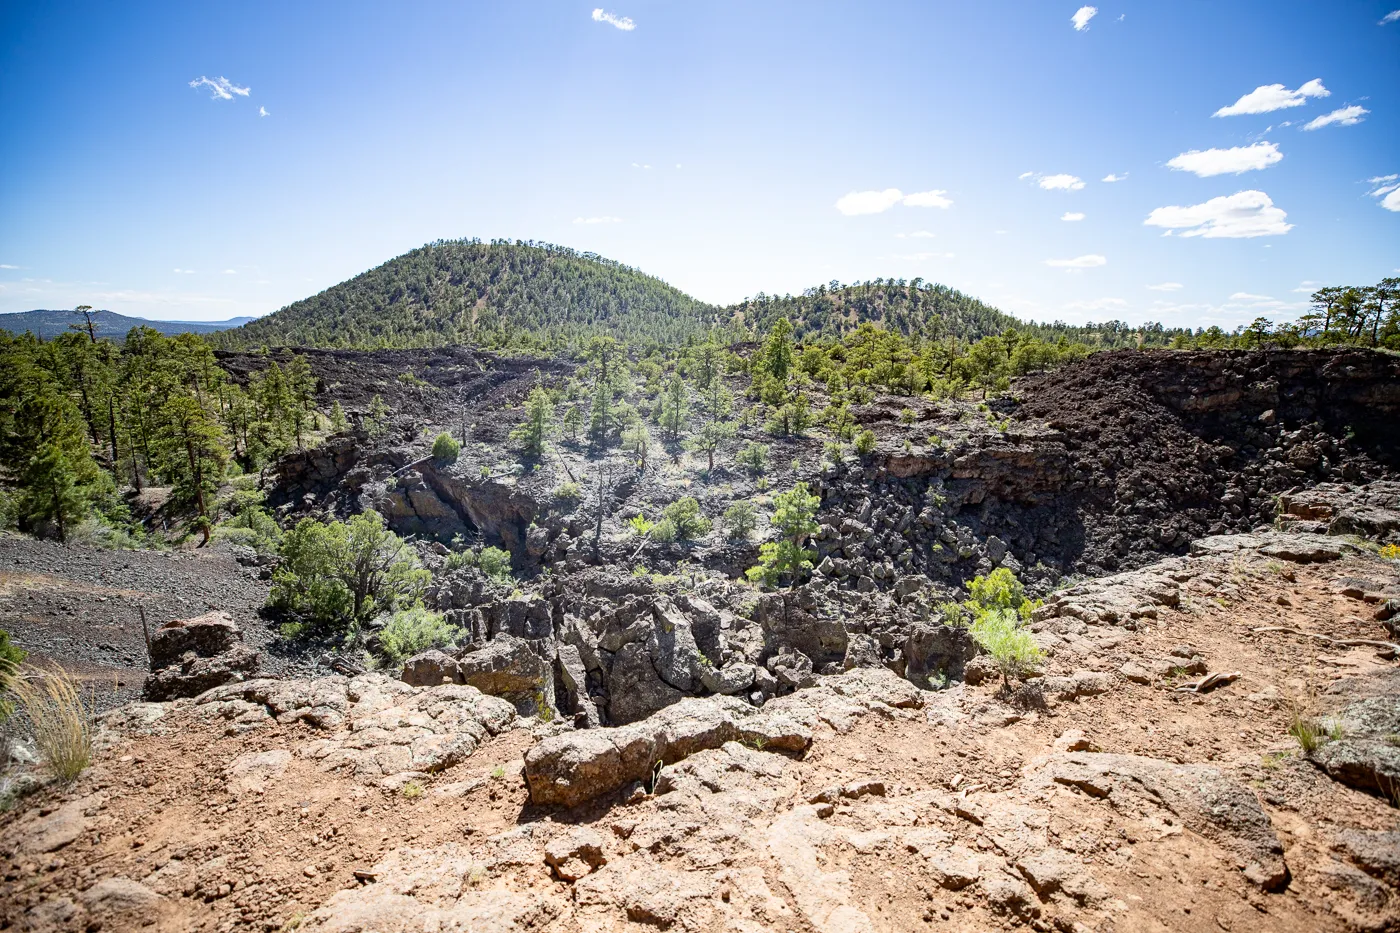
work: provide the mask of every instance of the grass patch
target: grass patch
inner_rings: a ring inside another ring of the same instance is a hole
[[[95,729],[90,705],[71,676],[59,667],[48,670],[33,669],[14,678],[9,686],[29,718],[40,757],[58,780],[66,783],[75,780],[91,762]]]

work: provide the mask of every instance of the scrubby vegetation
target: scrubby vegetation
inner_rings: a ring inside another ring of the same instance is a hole
[[[67,783],[75,780],[92,760],[95,731],[94,717],[89,703],[75,679],[59,667],[48,670],[33,669],[11,676],[9,687],[23,708],[41,759],[57,780]]]
[[[446,647],[454,644],[461,634],[459,630],[446,622],[441,614],[429,610],[420,602],[415,602],[412,606],[396,611],[379,635],[381,654],[390,665],[400,665],[410,657],[428,649]]]

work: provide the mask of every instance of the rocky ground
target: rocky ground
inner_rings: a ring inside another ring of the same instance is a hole
[[[602,930],[988,930],[1027,925],[1038,930],[1336,930],[1393,928],[1400,920],[1400,824],[1393,801],[1400,768],[1395,655],[1383,646],[1331,644],[1309,636],[1382,642],[1392,637],[1377,616],[1400,590],[1400,566],[1340,539],[1293,531],[1200,540],[1195,554],[1060,592],[1036,613],[1035,633],[1051,657],[1045,674],[1013,693],[978,675],[943,691],[922,690],[881,667],[852,669],[756,707],[729,698],[687,699],[629,727],[578,730],[519,716],[512,704],[465,686],[409,687],[380,675],[240,683],[177,703],[133,705],[107,717],[104,752],[73,788],[47,792],[0,826],[4,873],[0,929]],[[1323,719],[1330,737],[1309,757],[1287,732],[1294,713]],[[1213,690],[1190,689],[1215,672],[1234,676]]]
[[[426,601],[461,632],[456,644],[415,657],[401,670],[364,674],[361,651],[282,643],[264,612],[268,573],[224,545],[166,553],[100,551],[0,536],[0,625],[41,662],[58,661],[100,684],[103,710],[132,700],[149,666],[139,604],[153,633],[151,698],[194,697],[126,705],[107,714],[99,760],[73,787],[42,787],[0,820],[0,929],[626,929],[851,931],[1028,926],[1038,930],[1388,929],[1400,926],[1400,673],[1400,564],[1376,551],[1400,540],[1400,362],[1370,352],[1110,353],[1017,383],[1013,396],[984,403],[880,396],[852,413],[878,437],[872,454],[830,462],[822,431],[777,440],[745,422],[739,440],[772,444],[766,471],[748,472],[724,453],[715,468],[660,437],[644,470],[618,452],[558,438],[542,461],[522,459],[506,443],[532,385],[570,379],[573,363],[448,350],[310,353],[323,403],[337,399],[356,420],[377,393],[396,411],[385,434],[348,433],[285,459],[268,476],[269,501],[285,520],[379,510],[435,573]],[[763,509],[800,479],[821,497],[814,576],[791,589],[763,590],[741,582],[769,529],[735,540],[718,528],[690,543],[659,543],[633,533],[629,520],[691,495],[712,520],[739,499]],[[1028,683],[1005,687],[965,630],[948,624],[942,603],[997,566],[1013,570],[1044,603],[1031,623],[1048,665]],[[504,582],[445,561],[459,542],[508,548],[516,576]],[[425,457],[437,430],[467,437],[454,465]],[[235,377],[266,364],[259,354],[222,354]],[[8,788],[34,787],[40,771],[24,763],[5,776]],[[1314,723],[1320,743],[1305,753],[1289,727]]]
[[[263,670],[276,675],[287,671],[288,660],[272,648],[275,634],[258,615],[267,599],[268,584],[259,578],[259,569],[241,566],[227,549],[114,551],[82,546],[65,546],[0,532],[0,625],[36,664],[59,662],[94,685],[94,695],[103,709],[138,697],[149,664],[138,607],[145,611],[149,628],[217,609],[234,616],[252,647],[264,650]]]

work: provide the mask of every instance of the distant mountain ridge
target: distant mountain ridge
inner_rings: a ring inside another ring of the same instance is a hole
[[[249,315],[211,322],[160,321],[128,316],[105,310],[91,312],[97,337],[122,340],[133,327],[146,326],[167,335],[183,333],[209,334],[242,326],[257,319]],[[53,310],[37,309],[24,312],[0,313],[0,329],[16,334],[30,332],[41,339],[48,340],[70,330],[70,324],[86,328],[86,317],[73,310]]]

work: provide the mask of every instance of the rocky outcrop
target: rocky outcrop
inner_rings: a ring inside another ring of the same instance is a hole
[[[1400,733],[1400,672],[1388,671],[1361,678],[1351,678],[1334,684],[1325,700],[1336,710],[1329,720],[1328,736],[1311,756],[1331,777],[1340,782],[1394,801],[1400,797],[1400,745],[1396,742]]]
[[[1268,892],[1285,888],[1290,877],[1278,838],[1254,794],[1218,769],[1207,765],[1180,765],[1140,756],[1081,752],[1052,754],[1034,769],[1032,780],[1040,779],[1075,788],[1094,798],[1106,798],[1119,809],[1130,813],[1146,805],[1166,808],[1195,831],[1207,836],[1235,855],[1246,878]]]
[[[347,772],[363,780],[395,783],[447,768],[468,758],[484,740],[513,727],[518,719],[514,707],[505,700],[485,695],[472,686],[450,684],[418,689],[377,673],[350,678],[330,677],[307,681],[256,680],[218,688],[199,697],[196,708],[202,715],[227,722],[226,731],[236,734],[276,723],[304,722],[325,734],[294,750],[297,757],[315,762],[322,769]],[[230,781],[242,781],[247,777],[242,769],[231,769]],[[261,768],[269,762],[251,762]]]
[[[248,679],[259,668],[260,654],[243,644],[243,636],[231,615],[215,611],[198,617],[166,623],[151,634],[149,644],[151,672],[145,683],[144,692],[147,699],[158,701],[184,697],[193,697],[219,686]]]
[[[774,700],[760,710],[733,698],[719,696],[702,699],[685,699],[640,722],[621,727],[567,733],[542,740],[526,754],[525,777],[533,804],[573,807],[651,778],[658,764],[674,764],[703,749],[716,749],[731,741],[775,751],[802,752],[811,743],[812,729],[819,724],[848,729],[851,721],[877,709],[908,709],[924,705],[921,691],[888,670],[859,669],[839,676],[824,678],[817,687]]]

